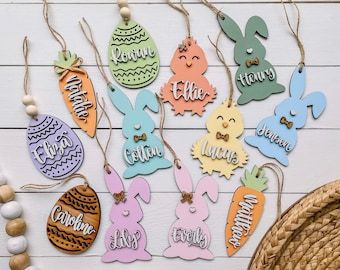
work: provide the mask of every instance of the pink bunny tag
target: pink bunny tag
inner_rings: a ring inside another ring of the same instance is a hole
[[[175,179],[178,187],[181,192],[181,198],[176,208],[176,213],[177,219],[170,228],[168,237],[170,246],[164,251],[163,256],[170,258],[179,257],[186,260],[192,260],[199,259],[212,260],[214,256],[209,249],[211,238],[210,232],[208,226],[204,221],[209,217],[209,209],[202,195],[207,194],[209,198],[212,202],[216,202],[218,198],[218,183],[210,176],[206,176],[200,179],[197,185],[195,192],[193,192],[193,185],[191,177],[186,167],[181,164],[180,167],[174,166]]]
[[[129,263],[137,260],[146,261],[153,259],[146,249],[147,240],[145,230],[139,223],[143,218],[143,212],[139,203],[136,198],[138,194],[145,203],[149,203],[151,195],[149,185],[145,179],[140,177],[135,177],[130,185],[127,195],[124,191],[124,186],[122,181],[118,174],[112,167],[108,167],[105,171],[105,181],[108,189],[113,196],[114,202],[111,210],[110,217],[112,224],[106,232],[105,241],[106,252],[102,257],[102,262],[111,262],[118,261],[124,263]]]

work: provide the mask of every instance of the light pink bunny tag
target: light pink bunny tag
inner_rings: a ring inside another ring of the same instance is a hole
[[[139,223],[143,218],[143,212],[136,198],[137,194],[145,203],[149,203],[151,195],[149,185],[145,179],[140,177],[135,177],[131,183],[127,194],[125,194],[123,182],[117,173],[112,167],[108,167],[108,171],[105,170],[105,181],[108,189],[113,196],[114,202],[111,210],[110,217],[112,224],[107,231],[105,237],[105,246],[107,251],[102,258],[102,262],[111,262],[118,261],[124,263],[132,262],[138,260],[147,261],[152,259],[151,255],[146,251],[147,238],[144,229]]]
[[[211,238],[209,229],[207,225],[204,221],[209,217],[209,209],[202,195],[207,194],[209,198],[212,202],[216,202],[218,198],[218,183],[210,176],[206,176],[200,179],[197,185],[195,192],[193,192],[193,185],[191,177],[186,167],[181,164],[180,167],[174,166],[175,179],[178,187],[182,194],[180,201],[176,208],[176,215],[178,219],[171,226],[168,237],[170,246],[163,252],[164,256],[169,258],[178,257],[187,260],[203,259],[208,260],[212,260],[214,257],[209,249]]]

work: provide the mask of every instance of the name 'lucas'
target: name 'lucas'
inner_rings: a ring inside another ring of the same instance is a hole
[[[201,155],[209,157],[214,160],[216,159],[221,160],[221,159],[225,159],[227,163],[235,165],[239,163],[239,159],[237,153],[234,151],[225,147],[212,145],[208,143],[208,141],[207,140],[202,143],[201,148]]]

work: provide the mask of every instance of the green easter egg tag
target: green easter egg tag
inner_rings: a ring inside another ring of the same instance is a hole
[[[110,39],[109,48],[109,66],[114,79],[120,84],[125,87],[133,89],[142,88],[153,82],[159,73],[160,62],[157,48],[153,40],[147,31],[139,24],[134,21],[130,20],[128,22],[122,21],[114,31]]]

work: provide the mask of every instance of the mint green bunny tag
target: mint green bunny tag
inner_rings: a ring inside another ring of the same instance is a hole
[[[237,23],[224,13],[220,12],[218,15],[218,21],[223,31],[229,38],[235,42],[234,55],[235,62],[239,65],[235,78],[235,83],[241,94],[237,101],[240,106],[248,103],[253,100],[264,100],[272,94],[284,92],[285,87],[277,82],[277,74],[273,66],[265,58],[266,50],[256,35],[260,36],[265,39],[268,38],[268,31],[267,26],[264,20],[257,16],[251,17],[247,22],[244,36]]]

